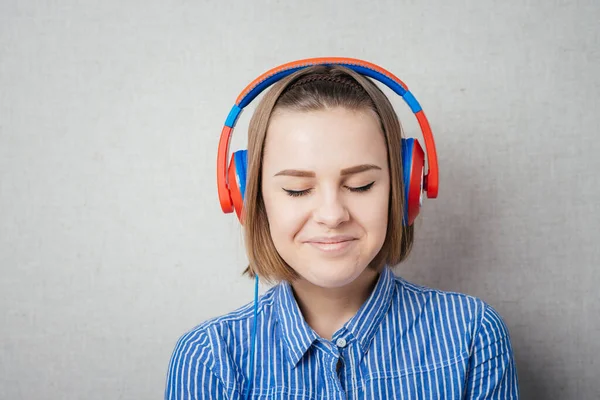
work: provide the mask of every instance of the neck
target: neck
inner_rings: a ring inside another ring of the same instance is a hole
[[[291,283],[299,307],[308,325],[320,336],[331,341],[333,334],[355,315],[370,295],[377,281],[379,273],[367,267],[360,276],[352,282],[345,286],[337,288],[325,288],[317,286],[301,278]]]

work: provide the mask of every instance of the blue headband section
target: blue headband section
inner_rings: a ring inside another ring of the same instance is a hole
[[[421,111],[422,109],[419,103],[410,91],[405,91],[405,93],[402,97],[411,109],[414,114],[415,114]]]
[[[232,128],[234,127],[237,120],[242,110],[242,108],[241,108],[236,105],[234,105],[230,111],[227,117],[225,124],[225,126]]]
[[[396,93],[401,96],[410,108],[415,114],[422,110],[419,103],[410,91],[406,90],[403,86],[393,79],[379,72],[367,67],[353,64],[340,63],[338,64],[321,64],[324,65],[342,65],[362,75],[373,78],[384,84]],[[243,97],[238,105],[234,105],[229,114],[224,125],[233,128],[242,110],[264,90],[281,79],[297,71],[305,68],[310,65],[287,69],[274,74],[257,85],[252,89]]]

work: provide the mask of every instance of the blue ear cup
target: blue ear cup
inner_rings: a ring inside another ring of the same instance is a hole
[[[247,180],[247,150],[239,150],[234,153],[235,167],[236,178],[238,187],[240,191],[243,200],[245,197],[245,192]]]
[[[412,167],[412,161],[414,138],[410,138],[408,139],[401,139],[401,148],[402,166],[403,174],[404,196],[404,225],[408,225],[408,213],[409,203],[408,201],[409,197],[410,183],[410,179]]]

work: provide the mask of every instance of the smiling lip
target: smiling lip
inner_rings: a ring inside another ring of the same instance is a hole
[[[332,236],[328,237],[324,236],[311,238],[312,239],[310,239],[306,241],[310,243],[327,244],[332,244],[350,241],[355,239],[354,237],[345,235],[339,235],[337,236]]]
[[[356,240],[356,238],[348,236],[335,236],[331,237],[318,237],[312,238],[306,242],[314,247],[319,250],[328,253],[341,253],[348,249]]]

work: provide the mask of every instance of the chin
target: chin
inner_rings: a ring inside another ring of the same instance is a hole
[[[351,261],[342,262],[326,261],[314,261],[310,264],[312,267],[305,271],[298,271],[303,278],[314,285],[325,288],[336,288],[345,286],[351,283],[361,275],[363,271],[367,268],[367,263],[363,267],[357,264],[355,260]]]

